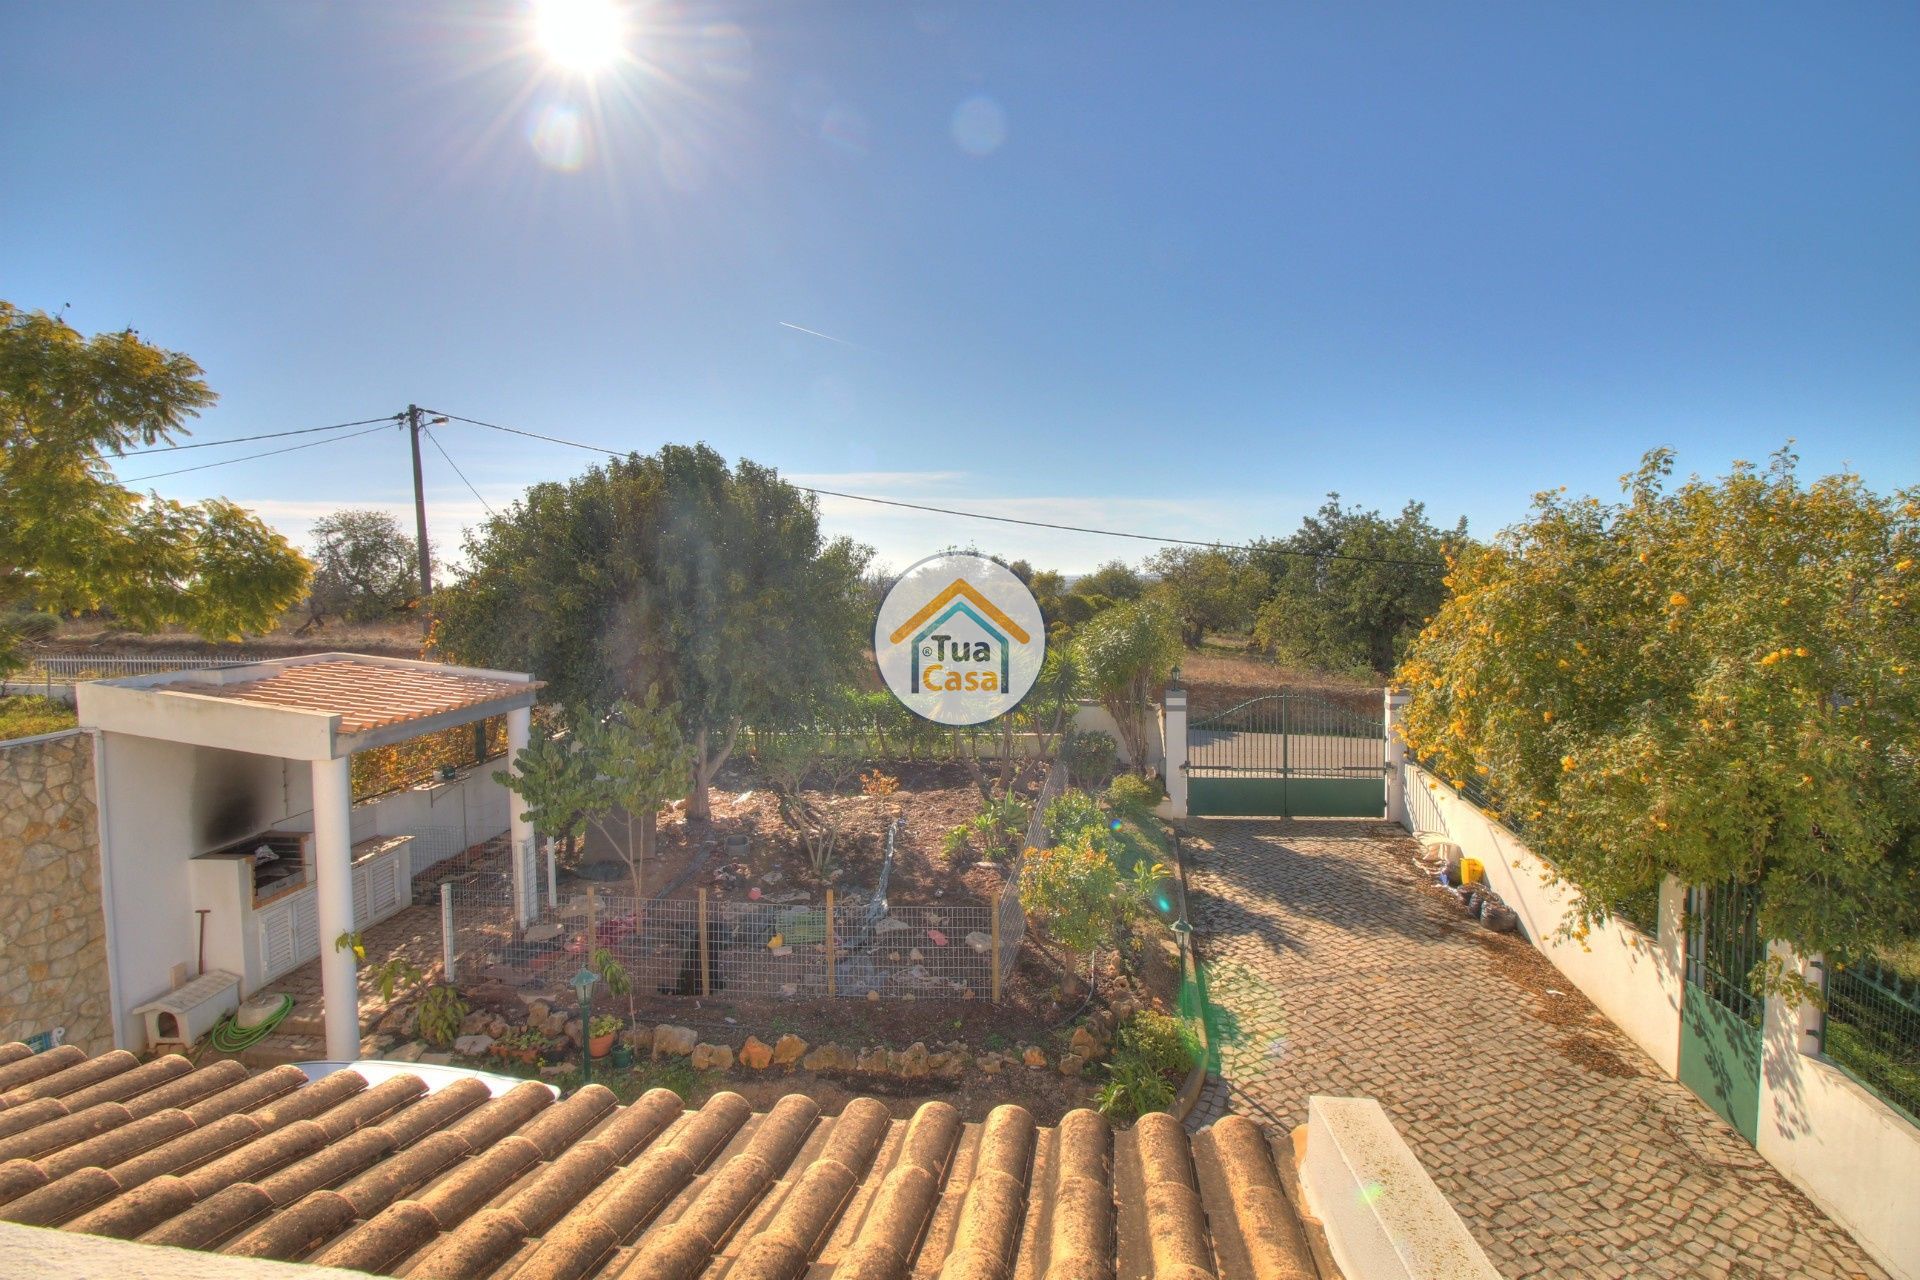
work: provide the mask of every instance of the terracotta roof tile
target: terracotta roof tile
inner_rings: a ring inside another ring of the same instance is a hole
[[[415,719],[420,719],[525,693],[542,687],[540,682],[514,682],[415,667],[399,667],[360,661],[336,660],[286,666],[267,678],[225,685],[185,683],[172,687],[202,695],[290,709],[340,714],[342,733],[356,733]]]
[[[1122,1272],[1165,1280],[1316,1277],[1263,1130],[1233,1117],[1191,1138],[1172,1117],[1150,1116],[1121,1133],[1092,1111],[1074,1111],[1047,1129],[1016,1105],[996,1108],[983,1124],[965,1124],[949,1104],[929,1101],[902,1123],[875,1099],[856,1099],[831,1118],[809,1097],[793,1094],[758,1116],[738,1094],[719,1093],[693,1112],[661,1088],[622,1108],[606,1088],[588,1085],[562,1100],[532,1081],[492,1098],[477,1077],[430,1090],[419,1076],[400,1074],[371,1087],[353,1070],[310,1083],[291,1066],[246,1078],[231,1064],[133,1064],[128,1055],[30,1057],[0,1045],[0,1197],[0,1219],[253,1257],[317,1263],[418,1280],[694,1280],[906,1280],[910,1276],[960,1280],[1112,1280]]]

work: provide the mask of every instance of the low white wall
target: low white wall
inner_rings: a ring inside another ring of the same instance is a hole
[[[1757,1151],[1839,1223],[1898,1280],[1920,1280],[1920,1129],[1836,1065],[1818,1056],[1821,1013],[1810,1005],[1792,1007],[1777,995],[1767,1001],[1760,1088]],[[1818,985],[1819,971],[1776,943],[1773,953]]]
[[[1131,764],[1125,744],[1114,717],[1099,702],[1082,702],[1077,706],[1073,719],[1075,730],[1082,732],[1103,732],[1113,739],[1123,760]],[[1164,744],[1161,740],[1161,717],[1157,707],[1149,707],[1146,718],[1147,733],[1145,765],[1156,768],[1162,765],[1165,758]]]
[[[1571,909],[1576,894],[1510,832],[1417,765],[1406,765],[1406,804],[1415,834],[1439,836],[1459,845],[1464,855],[1478,859],[1485,867],[1490,886],[1517,914],[1528,939],[1589,999],[1647,1053],[1669,1077],[1678,1077],[1684,970],[1684,938],[1679,917],[1681,895],[1671,890],[1663,893],[1659,936],[1650,937],[1616,919],[1593,928],[1584,942],[1559,937],[1559,928]]]
[[[1499,1280],[1499,1274],[1375,1099],[1317,1096],[1309,1097],[1305,1151],[1299,1173],[1308,1211],[1321,1223],[1335,1261],[1348,1280]]]

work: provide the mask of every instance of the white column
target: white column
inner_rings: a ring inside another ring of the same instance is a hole
[[[1163,772],[1172,816],[1182,819],[1188,817],[1188,780],[1186,770],[1188,743],[1188,714],[1186,689],[1170,688],[1164,692],[1162,715],[1164,762]]]
[[[351,867],[351,788],[348,758],[311,762],[317,916],[327,1057],[333,1060],[356,1060],[361,1056],[356,963],[352,950],[334,945],[341,934],[354,931]]]
[[[1389,687],[1383,691],[1383,733],[1385,742],[1386,788],[1385,818],[1412,832],[1413,827],[1406,797],[1406,745],[1401,730],[1402,712],[1410,696],[1406,693]]]
[[[509,792],[509,835],[516,922],[524,928],[531,920],[528,872],[534,838],[531,826],[524,817],[524,803],[519,796]],[[509,771],[517,775],[519,754],[528,746],[530,738],[530,708],[518,708],[507,713]]]

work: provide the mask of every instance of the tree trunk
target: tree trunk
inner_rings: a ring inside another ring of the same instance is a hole
[[[739,721],[729,724],[718,750],[709,757],[708,750],[710,739],[708,730],[704,727],[697,731],[694,738],[694,758],[687,810],[688,821],[706,821],[711,819],[711,811],[709,794],[711,781],[728,759],[736,743],[740,729]]]

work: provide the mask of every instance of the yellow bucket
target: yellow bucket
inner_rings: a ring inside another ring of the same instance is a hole
[[[1483,882],[1485,878],[1484,866],[1480,860],[1470,857],[1462,857],[1460,864],[1460,876],[1462,884],[1474,884]]]

